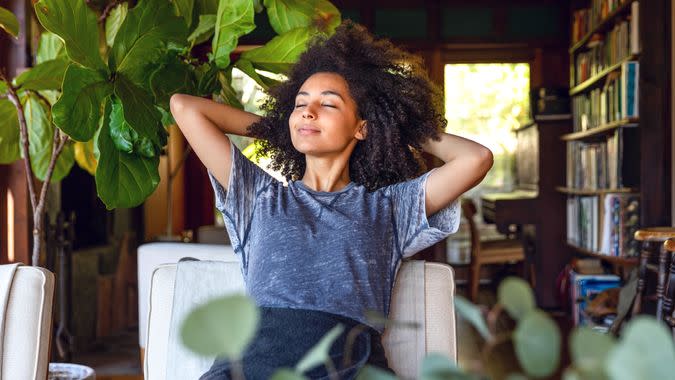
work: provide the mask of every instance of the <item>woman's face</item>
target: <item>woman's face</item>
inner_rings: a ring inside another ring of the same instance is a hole
[[[348,85],[344,78],[339,74],[327,72],[321,72],[310,76],[302,85],[296,97],[294,108],[289,118],[289,125],[292,143],[297,150],[303,154],[317,156],[328,156],[342,153],[349,147],[353,147],[357,141],[365,139],[365,122],[358,117],[356,104],[349,92]]]

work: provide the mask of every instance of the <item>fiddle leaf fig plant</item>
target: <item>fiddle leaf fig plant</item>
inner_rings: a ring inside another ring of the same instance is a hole
[[[94,176],[98,195],[108,209],[138,206],[155,190],[159,182],[159,157],[168,141],[168,126],[174,123],[169,110],[169,97],[177,92],[206,97],[243,108],[232,86],[232,70],[236,66],[266,89],[278,81],[272,77],[286,72],[316,33],[331,34],[341,21],[340,13],[329,1],[248,0],[139,0],[134,7],[122,0],[40,0],[34,4],[35,15],[43,28],[33,66],[13,78],[0,71],[0,164],[7,164],[23,158],[32,208],[34,229],[32,263],[37,266],[43,239],[42,225],[45,213],[45,200],[49,184],[63,179],[75,163]],[[239,38],[255,30],[254,14],[266,11],[270,23],[279,35],[264,45],[241,53],[235,52]],[[20,34],[20,26],[15,15],[0,7],[0,28],[15,38]],[[43,183],[38,193],[38,180]]]

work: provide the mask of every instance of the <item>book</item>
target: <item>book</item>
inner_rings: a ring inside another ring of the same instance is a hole
[[[570,298],[573,320],[575,326],[582,326],[594,324],[592,322],[584,312],[588,301],[592,300],[594,296],[606,289],[616,288],[620,287],[620,279],[617,275],[603,274],[583,275],[570,270]]]
[[[633,61],[624,62],[621,67],[621,86],[622,84],[621,92],[623,93],[621,106],[623,111],[622,114],[623,118],[635,118],[639,117],[639,70],[639,62]]]

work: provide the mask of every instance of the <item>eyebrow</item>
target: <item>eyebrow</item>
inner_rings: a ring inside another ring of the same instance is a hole
[[[339,97],[343,102],[345,101],[344,99],[338,92],[330,90],[326,90],[322,92],[321,91],[321,95],[333,95]],[[304,91],[300,91],[296,96],[297,99],[297,97],[302,95],[309,96],[310,94]]]

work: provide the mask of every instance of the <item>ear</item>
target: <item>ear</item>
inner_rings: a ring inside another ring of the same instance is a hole
[[[354,137],[358,140],[365,140],[367,135],[367,129],[366,124],[368,123],[365,120],[361,121],[359,126]]]

